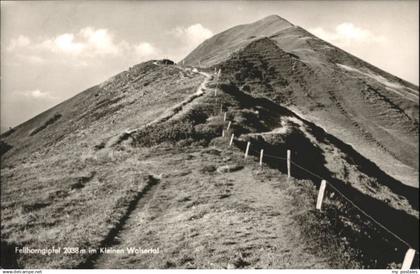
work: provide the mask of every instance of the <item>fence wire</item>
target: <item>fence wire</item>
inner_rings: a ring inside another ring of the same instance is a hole
[[[380,227],[385,231],[394,237],[409,248],[413,249],[411,245],[406,241],[396,234],[390,230],[384,225],[378,221],[372,216],[362,209],[356,204],[348,197],[329,182],[326,180],[327,185],[328,185],[337,193],[342,197],[355,208],[369,219]],[[290,159],[290,163],[296,167],[321,180],[325,180],[323,177],[300,165],[291,160]],[[263,157],[265,157],[280,160],[287,160],[287,158],[269,154],[264,152]],[[250,148],[249,150],[257,154],[261,152],[254,149]],[[220,74],[220,69],[217,75],[217,84],[219,84]],[[237,138],[233,137],[233,140],[244,141]],[[419,255],[419,251],[416,250],[415,253]],[[230,121],[224,120],[225,123]],[[228,132],[224,132],[225,135]],[[233,126],[233,122],[231,121],[231,122]],[[224,131],[224,126],[223,129]]]
[[[329,186],[355,208],[365,216],[380,227],[385,231],[394,237],[409,248],[413,249],[410,244],[395,233],[390,230],[384,225],[377,220],[372,216],[365,211],[356,204],[348,197],[344,193],[339,190],[333,185],[330,182],[326,181],[327,185]],[[313,176],[321,180],[325,180],[323,177],[300,165],[291,160],[290,161],[291,164]],[[280,160],[287,160],[287,158],[274,155],[263,152],[263,158],[265,157]],[[256,153],[260,153],[260,151],[250,148],[249,147],[249,151]],[[241,141],[245,141],[240,139],[234,137],[234,140]],[[420,254],[419,253],[416,249],[416,254]],[[224,121],[227,122],[229,121]]]

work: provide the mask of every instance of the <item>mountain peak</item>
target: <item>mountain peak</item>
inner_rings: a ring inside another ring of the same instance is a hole
[[[271,23],[275,22],[279,22],[283,24],[285,23],[289,25],[290,26],[294,26],[294,25],[285,19],[278,15],[270,15],[266,17],[257,21],[258,22]]]
[[[249,24],[239,25],[234,27],[220,33],[207,40],[193,51],[183,60],[185,64],[198,65],[200,60],[206,60],[206,65],[218,63],[221,59],[226,58],[234,51],[252,41],[256,39],[260,39],[264,37],[269,37],[280,32],[294,27],[294,25],[285,19],[277,15],[271,15]]]

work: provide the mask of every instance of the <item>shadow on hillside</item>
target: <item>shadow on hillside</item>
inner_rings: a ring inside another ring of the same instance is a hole
[[[319,142],[323,138],[341,150],[346,156],[345,160],[350,163],[355,163],[358,170],[363,173],[371,177],[377,178],[381,184],[386,186],[390,189],[395,193],[404,197],[408,200],[410,204],[415,210],[419,210],[419,193],[418,189],[404,184],[397,180],[387,174],[382,170],[373,162],[363,156],[359,153],[351,146],[343,142],[334,136],[326,133],[324,130],[318,127],[314,124],[303,119],[299,118],[310,126],[311,133],[316,137]]]
[[[101,242],[99,245],[100,248],[107,247],[111,247],[119,243],[115,238],[120,232],[123,228],[127,221],[131,213],[139,206],[144,206],[145,202],[143,200],[141,205],[139,204],[141,199],[145,199],[146,195],[151,191],[153,187],[157,185],[160,181],[156,178],[150,175],[144,178],[147,182],[146,186],[140,191],[135,195],[131,201],[129,201],[128,206],[124,214],[120,218],[116,224],[110,229],[107,235]],[[96,252],[86,258],[86,260],[79,264],[75,269],[93,269],[97,260],[101,254],[99,250],[96,250]]]
[[[18,261],[18,257],[15,250],[17,246],[15,244],[4,241],[1,241],[0,246],[0,267],[6,269],[17,269],[19,268]]]
[[[287,136],[285,140],[268,142],[259,136],[252,137],[252,142],[250,154],[259,157],[259,149],[264,149],[265,153],[285,158],[287,149],[293,149],[292,161],[318,175],[326,180],[362,209],[382,224],[407,242],[417,250],[418,244],[419,219],[405,212],[406,211],[396,209],[388,205],[386,201],[374,198],[352,187],[352,183],[336,179],[333,173],[325,167],[326,162],[324,152],[313,144],[301,131],[297,130]],[[346,160],[354,163],[360,172],[377,179],[379,183],[388,187],[395,193],[405,197],[414,208],[418,211],[418,190],[405,185],[388,175],[372,162],[361,155],[351,147],[313,124],[302,119],[289,110],[276,104],[265,98],[255,98],[238,90],[234,85],[221,85],[222,89],[236,99],[241,107],[262,109],[262,119],[264,119],[264,113],[279,117],[284,115],[294,117],[306,123],[319,142],[329,142],[346,154]],[[341,216],[347,217],[353,222],[360,220],[363,230],[362,232],[352,231],[346,232],[352,246],[362,250],[363,254],[361,260],[371,267],[383,267],[393,262],[400,263],[403,259],[407,246],[389,234],[358,211],[352,209],[349,203],[337,195],[332,199],[340,199],[343,205],[335,219]],[[292,177],[299,179],[309,179],[319,186],[321,179],[297,167],[292,165]],[[286,160],[270,158],[266,156],[264,160],[270,167],[278,169],[286,174]],[[246,145],[246,140],[235,140],[235,145],[245,151]],[[337,225],[338,230],[344,225]]]
[[[0,141],[0,157],[12,148],[14,147],[5,142],[1,140]]]

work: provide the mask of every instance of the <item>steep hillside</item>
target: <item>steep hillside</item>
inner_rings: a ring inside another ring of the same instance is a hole
[[[197,66],[200,64],[208,66],[214,65],[228,58],[235,51],[246,45],[250,42],[260,38],[272,35],[273,33],[293,27],[291,23],[277,16],[273,15],[258,21],[252,24],[239,25],[225,31],[207,40],[201,44],[194,50],[183,60],[185,64]]]
[[[296,168],[292,168],[293,180],[285,176],[286,161],[265,158],[262,169],[251,159],[243,160],[245,141],[252,141],[251,155],[257,155],[261,148],[274,155],[285,155],[286,149],[292,149],[294,161],[322,176],[348,197],[411,245],[418,248],[418,198],[413,190],[394,180],[350,147],[287,109],[263,97],[253,97],[241,91],[236,85],[204,72],[193,74],[189,68],[158,66],[147,63],[138,66],[150,68],[141,75],[147,78],[155,74],[169,77],[154,88],[184,79],[183,85],[190,85],[189,91],[175,101],[170,94],[179,91],[176,87],[160,103],[167,105],[161,115],[140,120],[138,127],[111,135],[97,134],[89,144],[65,139],[52,151],[48,145],[35,150],[44,156],[40,158],[17,151],[20,157],[12,156],[13,148],[4,155],[6,164],[2,170],[2,253],[9,254],[8,267],[121,268],[245,268],[251,267],[274,268],[368,268],[399,267],[407,247],[358,211],[332,189],[328,189],[323,213],[314,209],[318,178]],[[97,250],[95,254],[55,254],[47,256],[32,254],[13,254],[15,247],[39,248],[44,246],[69,247]],[[139,247],[160,252],[141,255],[104,253],[101,249],[122,250]],[[117,91],[121,77],[117,76],[98,87],[109,87],[109,93]],[[42,128],[32,137],[47,129],[52,133],[54,123],[41,123]],[[228,149],[228,135],[235,133],[234,146]],[[138,100],[136,104],[147,110],[148,101]],[[232,126],[220,137],[229,120]],[[175,70],[182,71],[191,78],[175,74]],[[30,199],[21,193],[31,193]],[[408,224],[399,227],[396,223]]]
[[[280,103],[285,104],[309,120],[319,125],[347,143],[351,144],[363,155],[372,160],[389,174],[408,185],[418,187],[418,87],[385,72],[318,38],[301,28],[293,25],[278,16],[271,16],[254,23],[233,28],[214,36],[203,43],[184,59],[185,64],[197,65],[199,60],[202,67],[218,67],[241,87],[253,94],[263,95]]]
[[[2,147],[8,147],[8,151],[2,159],[11,164],[15,161],[31,162],[50,154],[69,153],[69,146],[76,143],[87,149],[92,146],[100,144],[104,140],[127,129],[138,127],[144,123],[152,120],[161,115],[173,104],[181,101],[188,95],[195,92],[196,87],[202,82],[203,78],[202,74],[182,70],[175,66],[156,64],[153,60],[133,67],[128,70],[117,75],[102,84],[93,87],[27,121],[1,136],[3,143]]]
[[[166,116],[173,106],[179,104],[194,94],[204,79],[203,75],[171,65],[166,65],[151,61],[131,68],[98,85],[87,90],[28,121],[1,136],[2,155],[1,168],[1,217],[2,251],[13,243],[18,245],[37,248],[55,246],[94,246],[111,230],[113,225],[122,215],[131,201],[137,197],[149,180],[148,173],[143,175],[133,167],[136,163],[120,165],[115,165],[119,158],[119,152],[108,148],[108,141],[117,139],[126,132]],[[29,267],[71,267],[73,258],[64,256],[60,259],[44,256],[38,257],[34,259],[26,259],[18,265]],[[49,263],[40,263],[43,259]],[[13,266],[13,260],[8,263]]]

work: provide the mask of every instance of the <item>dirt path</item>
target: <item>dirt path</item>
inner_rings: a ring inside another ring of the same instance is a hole
[[[129,248],[139,248],[145,250],[152,248],[160,251],[156,254],[103,254],[95,262],[93,268],[254,268],[329,268],[329,259],[315,255],[306,243],[305,236],[300,233],[295,218],[301,214],[305,207],[295,203],[310,203],[312,208],[313,200],[295,201],[291,192],[297,191],[299,187],[287,181],[285,176],[267,168],[263,171],[251,160],[240,170],[230,173],[218,173],[213,168],[224,165],[233,165],[242,161],[242,155],[238,152],[227,151],[211,148],[171,155],[161,154],[145,161],[144,165],[151,169],[164,170],[162,181],[139,202],[117,236],[112,248],[122,250]]]
[[[277,171],[266,167],[263,171],[251,159],[244,163],[242,152],[234,148],[230,150],[212,147],[208,148],[186,148],[175,153],[174,149],[154,152],[153,155],[142,161],[142,168],[156,174],[163,173],[162,179],[141,198],[107,247],[115,252],[105,254],[101,254],[92,260],[91,268],[330,268],[331,258],[318,255],[310,248],[307,235],[301,235],[297,218],[314,207],[313,194],[306,199],[296,201],[293,193],[300,192],[299,186],[287,181],[286,177]],[[216,171],[219,166],[240,164],[238,171],[225,173]],[[207,77],[197,90],[197,94],[203,94],[211,75],[200,72]],[[168,119],[181,112],[184,107],[190,106],[192,99]],[[139,253],[128,252],[131,249],[137,249]],[[304,197],[301,192],[297,194],[299,198]]]
[[[102,249],[111,249],[118,244],[119,236],[125,233],[125,229],[131,218],[135,212],[143,209],[143,208],[153,196],[156,190],[157,186],[160,182],[160,178],[156,176],[149,175],[146,180],[146,184],[142,190],[131,200],[129,205],[126,211],[118,221],[118,222],[113,229],[111,229],[100,245],[100,246],[96,253],[87,258],[78,268],[88,269],[97,268],[103,253]]]
[[[121,228],[112,235],[109,242],[106,246],[102,246],[101,248],[115,249],[115,247],[119,246],[121,239],[127,234],[129,229],[134,225],[136,225],[137,221],[134,217],[144,211],[146,206],[153,200],[159,184],[161,180],[156,180],[151,183],[149,188],[144,193],[139,200],[138,199],[131,209],[127,214],[127,219],[121,224]],[[110,257],[106,254],[101,253],[96,256],[92,257],[88,263],[90,264],[88,268],[94,268],[92,269],[102,268],[106,268],[109,258]]]
[[[155,124],[162,123],[169,120],[173,117],[178,114],[195,100],[205,94],[206,87],[211,78],[210,74],[203,72],[197,72],[202,75],[206,77],[201,84],[200,84],[195,93],[189,96],[181,102],[173,106],[160,116],[152,121],[139,128],[133,129],[127,129],[119,134],[110,138],[107,142],[104,147],[112,147],[120,143],[131,136],[131,134],[138,132],[145,129],[145,128]]]

